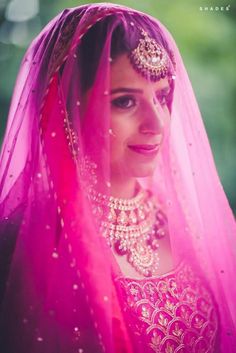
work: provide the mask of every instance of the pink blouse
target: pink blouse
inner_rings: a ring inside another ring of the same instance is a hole
[[[210,291],[200,278],[200,276],[196,276],[190,266],[182,263],[176,270],[161,276],[142,279],[132,279],[121,276],[117,277],[116,281],[120,289],[124,304],[124,310],[126,319],[135,343],[135,353],[141,352],[150,353],[212,353],[217,351],[217,341],[218,319],[217,309]]]

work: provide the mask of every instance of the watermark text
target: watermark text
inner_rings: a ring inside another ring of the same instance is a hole
[[[205,11],[206,12],[210,11],[208,12],[219,12],[230,11],[230,5],[226,5],[228,6],[201,6],[200,5],[199,10],[203,12]]]

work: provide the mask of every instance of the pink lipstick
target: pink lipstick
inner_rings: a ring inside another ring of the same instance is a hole
[[[135,152],[138,153],[146,155],[154,155],[158,152],[159,148],[159,144],[141,144],[139,145],[128,145],[129,149],[130,149]]]

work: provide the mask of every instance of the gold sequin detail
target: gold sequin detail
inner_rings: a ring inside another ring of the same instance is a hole
[[[153,352],[162,353],[213,353],[216,342],[218,322],[217,312],[212,295],[199,276],[195,276],[193,271],[189,265],[182,263],[177,270],[163,276],[146,279],[137,280],[121,277],[117,278],[117,285],[121,286],[123,298],[125,303],[124,308],[126,319],[134,335],[134,339],[138,346],[142,348],[145,353]]]

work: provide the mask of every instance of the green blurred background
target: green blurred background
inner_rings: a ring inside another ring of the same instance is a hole
[[[236,120],[235,116],[236,108],[236,72],[235,68],[236,50],[235,40],[236,36],[235,20],[236,16],[236,1],[219,0],[147,0],[143,1],[133,0],[118,0],[114,3],[123,4],[148,13],[162,21],[173,35],[181,52],[198,100],[210,141],[218,171],[232,208],[236,213],[236,189],[235,185],[236,145]],[[0,144],[4,131],[13,87],[22,57],[29,43],[47,22],[66,7],[73,7],[93,1],[66,0],[0,0],[0,102],[1,106],[0,125]]]

